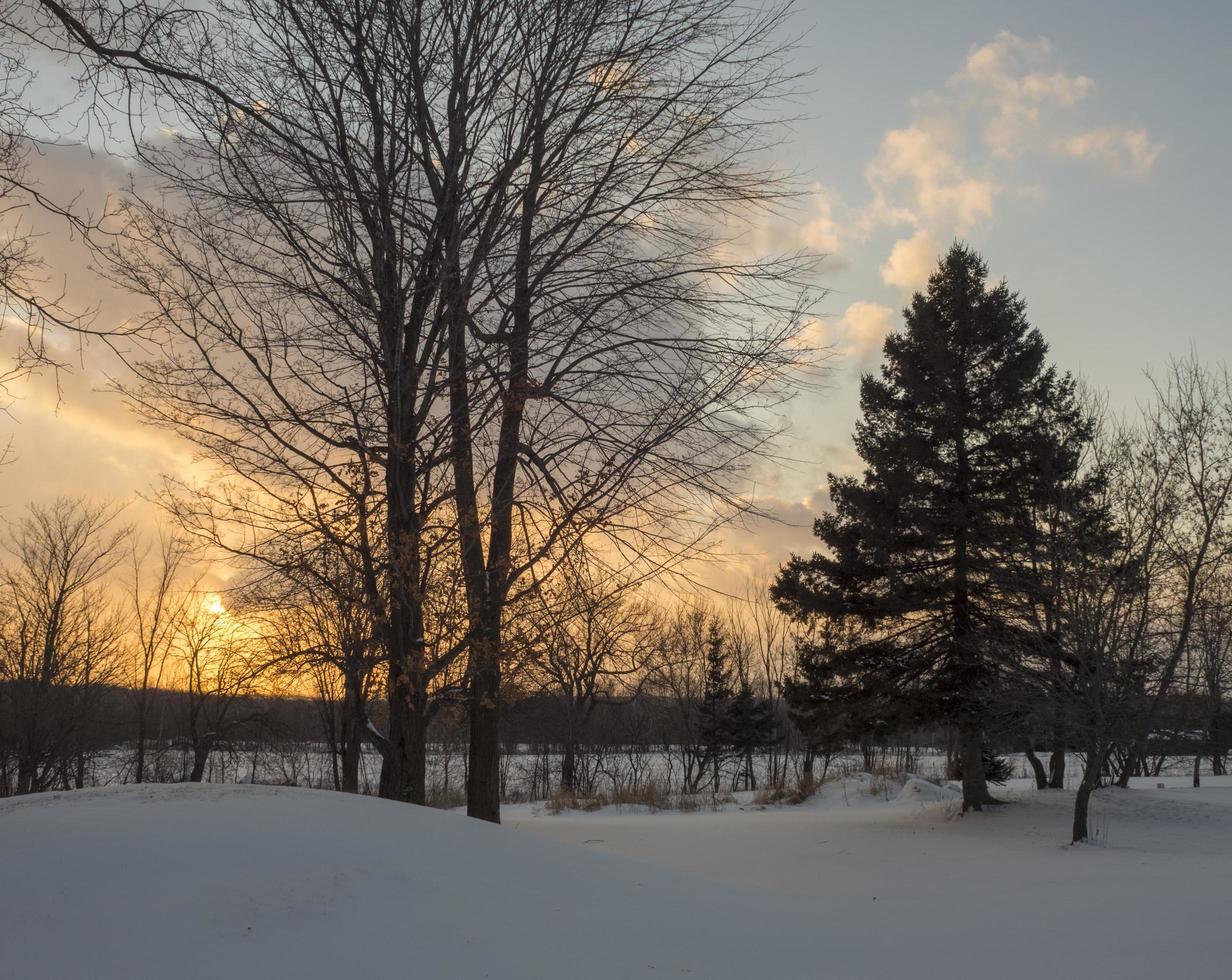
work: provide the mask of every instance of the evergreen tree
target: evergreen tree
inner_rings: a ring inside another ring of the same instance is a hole
[[[830,757],[852,744],[871,744],[896,723],[897,707],[873,689],[847,683],[838,673],[856,648],[867,650],[861,626],[850,617],[838,618],[827,617],[820,623],[816,636],[798,645],[796,671],[784,681],[783,692],[790,719],[804,737],[809,750],[807,768],[811,777],[814,757],[820,755],[823,761],[822,780],[826,779]]]
[[[866,467],[860,477],[830,477],[830,494],[835,510],[816,521],[815,532],[827,549],[809,558],[793,558],[782,570],[772,592],[780,607],[798,616],[854,616],[869,629],[871,638],[836,652],[828,671],[852,691],[881,698],[917,722],[945,721],[959,730],[965,808],[993,802],[983,770],[984,731],[996,689],[999,658],[1022,641],[1021,593],[1036,586],[1023,575],[1023,556],[1035,538],[1031,514],[1044,485],[1068,479],[1077,461],[1061,449],[1059,431],[1071,429],[1079,415],[1072,380],[1047,364],[1047,344],[1026,319],[1024,302],[1004,284],[988,285],[986,263],[971,249],[956,243],[905,312],[905,329],[887,337],[880,375],[863,376],[855,445]]]
[[[731,683],[731,667],[723,633],[718,624],[711,624],[707,639],[706,668],[702,702],[699,708],[699,731],[705,754],[701,767],[703,772],[709,767],[712,776],[713,792],[718,793],[722,763],[731,749],[732,742],[729,718],[729,709],[733,694]]]
[[[757,789],[753,763],[754,755],[767,749],[779,741],[778,725],[767,699],[757,697],[747,682],[742,682],[738,690],[727,706],[726,724],[732,750],[743,762],[745,789]]]

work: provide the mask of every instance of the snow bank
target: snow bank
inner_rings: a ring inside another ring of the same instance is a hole
[[[1232,946],[1226,935],[1227,896],[1232,893],[1232,778],[1202,787],[1098,792],[1093,806],[1101,847],[1067,847],[1072,794],[1056,791],[1020,794],[1011,805],[957,818],[946,789],[919,779],[887,792],[867,779],[828,785],[820,796],[799,807],[705,809],[695,813],[537,813],[531,805],[508,808],[504,827],[486,826],[457,815],[327,792],[235,786],[165,786],[91,791],[0,801],[0,976],[3,980],[99,978],[455,978],[818,977],[833,980],[1076,977],[1156,978],[1227,975]]]
[[[96,978],[378,977],[633,977],[690,974],[706,977],[752,977],[762,974],[768,942],[785,966],[779,975],[808,976],[814,937],[800,917],[776,914],[750,899],[617,858],[540,840],[453,814],[330,792],[255,787],[178,785],[94,790],[0,801],[0,971],[5,980]]]
[[[951,786],[938,784],[911,775],[895,798],[895,802],[919,805],[933,803],[961,801],[961,791],[957,791]]]

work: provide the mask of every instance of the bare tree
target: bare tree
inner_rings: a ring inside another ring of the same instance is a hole
[[[1065,731],[1082,748],[1084,771],[1076,791],[1072,840],[1083,841],[1089,836],[1088,816],[1091,794],[1104,777],[1111,754],[1139,725],[1141,687],[1157,668],[1159,656],[1154,638],[1155,586],[1161,571],[1162,485],[1153,471],[1138,468],[1139,454],[1134,452],[1137,435],[1121,432],[1104,449],[1102,464],[1106,480],[1102,499],[1095,501],[1091,518],[1068,529],[1063,555],[1057,564],[1056,615],[1058,620],[1057,641],[1042,661],[1043,687],[1057,703]]]
[[[748,504],[738,493],[744,467],[773,441],[785,373],[800,364],[798,277],[808,262],[741,260],[733,241],[748,219],[783,195],[783,181],[755,160],[778,131],[776,101],[791,89],[778,40],[787,8],[751,11],[728,0],[480,5],[455,1],[402,6],[324,1],[308,5],[253,0],[197,10],[42,3],[71,42],[190,121],[172,159],[148,152],[149,165],[191,202],[187,217],[177,221],[142,203],[137,242],[171,260],[170,269],[129,257],[125,280],[163,302],[156,315],[165,327],[187,322],[190,361],[152,364],[143,376],[155,386],[204,362],[223,381],[202,404],[183,400],[165,418],[265,477],[273,457],[301,483],[294,505],[318,496],[310,462],[358,456],[383,468],[389,601],[371,576],[374,607],[390,632],[391,726],[414,725],[404,757],[413,788],[421,785],[424,627],[420,598],[425,492],[445,452],[466,598],[471,732],[468,811],[494,821],[499,815],[499,715],[504,609],[590,534],[607,534],[614,554],[635,567],[692,551],[710,528]],[[441,383],[448,386],[446,438],[434,439]],[[218,422],[245,430],[242,452],[230,448]],[[225,384],[237,367],[256,371],[256,386]],[[329,335],[302,340],[302,323],[332,325]],[[344,492],[334,470],[321,478],[333,494]],[[275,300],[297,309],[291,331]],[[270,381],[292,379],[294,398]],[[230,228],[240,239],[219,250]]]
[[[123,621],[104,591],[104,580],[122,559],[128,530],[118,525],[118,507],[62,498],[45,505],[33,504],[10,527],[3,545],[10,558],[0,573],[0,680],[2,684],[0,726],[15,758],[14,792],[25,793],[84,783],[84,767],[99,689],[114,678],[119,665]]]
[[[152,695],[160,689],[176,639],[184,627],[188,598],[179,580],[189,553],[188,542],[165,529],[159,532],[157,555],[153,568],[149,568],[148,555],[133,549],[131,572],[132,642],[135,647],[131,687],[136,724],[133,781],[141,784],[145,779]]]
[[[1210,756],[1212,775],[1226,775],[1225,757],[1232,738],[1225,699],[1232,677],[1232,574],[1224,570],[1210,582],[1195,615],[1193,650],[1197,661],[1195,673],[1200,689],[1199,699],[1205,708],[1200,723],[1203,736],[1203,750]],[[1195,781],[1198,777],[1197,761],[1195,761]]]
[[[46,43],[88,56],[83,79],[101,96],[133,97],[181,134],[175,141],[137,138],[138,155],[168,203],[150,188],[127,199],[121,236],[100,246],[112,275],[151,304],[138,351],[129,358],[139,380],[127,393],[146,417],[195,441],[231,480],[216,487],[169,487],[171,512],[210,541],[228,545],[241,557],[276,562],[280,541],[308,531],[326,538],[355,567],[386,653],[390,707],[387,791],[397,797],[423,802],[427,685],[424,675],[425,540],[449,527],[449,519],[428,526],[443,497],[436,465],[444,450],[434,430],[440,327],[427,313],[438,288],[439,229],[420,203],[427,195],[419,145],[410,124],[417,111],[410,74],[420,62],[408,7],[355,0],[237,0],[205,10],[186,5],[44,3]]]
[[[748,654],[740,660],[746,675],[740,679],[764,698],[768,711],[780,724],[780,734],[787,736],[783,692],[793,665],[792,650],[795,638],[790,619],[770,601],[770,581],[749,580],[746,584],[742,601],[732,603],[727,611],[728,628],[733,638],[735,649]],[[788,760],[787,746],[776,743],[767,748],[770,754],[768,776],[771,784],[781,784],[786,780]]]
[[[360,768],[363,744],[374,739],[385,754],[388,741],[373,733],[368,708],[374,696],[377,667],[384,660],[377,630],[357,575],[338,555],[322,548],[305,552],[302,560],[314,566],[296,573],[291,566],[274,581],[262,580],[258,587],[245,590],[248,603],[270,609],[272,656],[279,671],[312,678],[322,706],[324,725],[331,742],[336,788],[353,793],[360,792]]]
[[[800,362],[796,296],[790,287],[801,263],[733,259],[724,237],[784,191],[781,181],[753,163],[778,118],[770,104],[789,87],[775,43],[786,9],[748,10],[725,0],[569,5],[550,2],[467,8],[433,22],[454,60],[445,75],[417,73],[418,129],[434,204],[445,229],[438,314],[444,326],[449,392],[449,446],[470,631],[470,740],[468,814],[499,820],[499,724],[504,610],[519,588],[546,576],[531,572],[597,534],[633,569],[693,549],[713,524],[746,503],[737,496],[744,468],[771,443],[776,427],[768,409],[782,397],[784,374]]]
[[[534,668],[544,689],[561,707],[563,718],[560,788],[571,793],[579,789],[579,757],[586,740],[587,724],[598,705],[616,706],[631,703],[648,675],[648,638],[652,612],[627,580],[609,577],[602,568],[587,562],[584,555],[577,555],[533,596],[534,614],[543,621]]]
[[[652,641],[656,668],[646,687],[648,692],[667,701],[671,708],[672,723],[665,733],[663,749],[676,757],[680,765],[682,789],[689,794],[697,792],[703,781],[714,774],[715,759],[704,730],[700,708],[705,696],[708,641],[719,626],[713,612],[704,608],[680,608],[659,623]]]
[[[1144,502],[1160,514],[1158,547],[1164,564],[1153,584],[1168,649],[1145,697],[1139,725],[1120,771],[1117,785],[1125,786],[1144,758],[1150,733],[1190,645],[1197,612],[1204,594],[1232,557],[1232,387],[1226,369],[1210,370],[1194,356],[1170,363],[1162,380],[1155,382],[1156,400],[1145,416],[1142,447],[1135,460],[1147,486]]]
[[[258,640],[246,625],[224,608],[216,596],[205,596],[196,614],[185,617],[176,644],[180,681],[185,691],[184,735],[190,764],[188,781],[200,782],[205,779],[212,754],[217,750],[228,746],[236,732],[253,721],[251,713],[243,711],[245,699],[256,691],[255,684],[265,667]]]

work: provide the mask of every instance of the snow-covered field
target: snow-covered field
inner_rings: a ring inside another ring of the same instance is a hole
[[[1070,793],[1011,790],[1012,806],[958,819],[952,794],[923,781],[872,789],[866,777],[828,785],[820,796],[799,807],[758,809],[748,799],[711,811],[650,813],[636,809],[553,815],[534,805],[508,807],[500,829],[455,814],[312,790],[220,785],[118,787],[0,801],[0,978],[286,977],[860,977],[1220,977],[1232,970],[1232,937],[1226,927],[1232,884],[1232,778],[1208,779],[1198,791],[1174,777],[1098,794],[1093,818],[1103,843],[1068,848]]]

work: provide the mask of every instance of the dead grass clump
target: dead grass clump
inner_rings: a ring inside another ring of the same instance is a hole
[[[659,783],[652,781],[630,787],[623,787],[609,795],[608,800],[612,805],[644,806],[654,810],[671,809],[671,796],[666,793]]]
[[[451,787],[447,790],[438,784],[432,784],[428,788],[426,803],[429,807],[444,809],[452,809],[465,806],[466,802],[466,796],[465,789],[461,787]]]
[[[552,797],[545,801],[544,806],[548,813],[557,814],[566,810],[571,810],[585,812],[593,812],[599,810],[608,800],[601,794],[591,797],[579,797],[574,792],[560,790]]]
[[[766,787],[756,793],[752,801],[754,805],[762,806],[783,805],[798,805],[815,795],[821,784],[810,775],[806,774],[793,785],[781,782]]]

